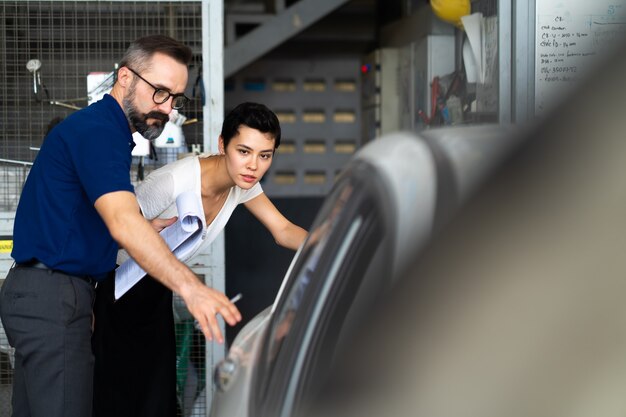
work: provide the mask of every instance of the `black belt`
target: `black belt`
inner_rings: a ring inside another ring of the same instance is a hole
[[[51,272],[56,272],[81,279],[82,280],[95,287],[98,281],[94,276],[88,275],[79,275],[67,273],[63,271],[57,270],[50,268],[41,262],[37,261],[31,261],[33,262],[22,263],[16,264],[16,266],[33,268],[50,271]],[[103,278],[106,277],[106,274],[103,274],[99,277]]]

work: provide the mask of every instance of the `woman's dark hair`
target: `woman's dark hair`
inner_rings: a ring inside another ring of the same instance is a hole
[[[222,125],[221,137],[223,138],[224,148],[226,148],[231,139],[239,134],[239,127],[242,125],[255,129],[263,133],[269,133],[274,139],[274,149],[279,148],[281,137],[281,130],[279,121],[275,113],[262,104],[251,102],[245,102],[240,104],[227,114]]]
[[[131,43],[123,57],[120,63],[120,67],[129,67],[136,71],[141,72],[148,70],[151,63],[151,59],[155,53],[161,53],[170,57],[182,64],[188,65],[192,58],[192,52],[189,47],[170,37],[163,35],[150,35],[138,39]]]

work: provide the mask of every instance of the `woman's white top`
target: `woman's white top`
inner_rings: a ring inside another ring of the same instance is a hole
[[[141,183],[135,189],[136,196],[144,217],[148,219],[159,218],[170,218],[178,215],[176,203],[176,199],[182,192],[193,191],[202,207],[201,188],[201,169],[199,159],[209,157],[209,155],[187,157],[166,165],[154,171]],[[225,226],[237,205],[244,203],[260,195],[264,191],[258,182],[248,190],[235,186],[231,187],[228,195],[221,209],[212,222],[207,225],[205,221],[202,237],[186,259],[180,259],[184,262],[192,260],[195,255],[212,243]],[[126,251],[119,251],[117,261],[119,265],[128,258]]]

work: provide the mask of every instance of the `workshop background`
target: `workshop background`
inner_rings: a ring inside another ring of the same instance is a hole
[[[530,120],[544,108],[543,95],[539,104],[535,101],[536,87],[547,83],[536,63],[538,44],[537,5],[555,0],[473,0],[463,14],[477,17],[463,29],[457,11],[436,8],[443,2],[434,0],[321,0],[69,1],[0,1],[0,283],[11,265],[12,223],[22,187],[47,131],[57,122],[95,100],[112,85],[117,63],[130,42],[140,36],[162,32],[190,45],[194,53],[186,94],[192,100],[181,112],[170,135],[151,146],[138,146],[130,176],[136,184],[154,169],[192,153],[210,152],[218,137],[206,137],[209,103],[225,113],[242,101],[263,102],[278,114],[283,131],[282,142],[270,171],[261,182],[266,193],[287,218],[304,227],[309,227],[324,197],[344,165],[362,145],[386,133],[401,130],[418,131],[436,126],[484,123],[515,123]],[[278,247],[263,226],[241,207],[234,214],[209,261],[191,266],[208,283],[214,271],[225,271],[225,288],[227,295],[244,294],[238,305],[245,318],[241,325],[226,330],[230,342],[248,319],[272,303],[293,253]],[[179,416],[207,416],[212,386],[210,369],[215,360],[178,299],[174,307],[177,314]],[[208,94],[206,33],[215,36],[217,27],[223,40],[223,51],[210,52],[223,60],[223,103],[211,103],[215,98]],[[12,349],[0,331],[0,417],[11,415]],[[207,8],[223,5],[223,19],[207,21]],[[222,265],[210,264],[217,258]]]

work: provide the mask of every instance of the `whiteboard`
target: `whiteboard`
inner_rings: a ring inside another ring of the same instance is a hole
[[[561,96],[569,91],[601,60],[602,54],[606,53],[620,41],[626,38],[626,0],[536,0],[535,77],[535,114],[541,114],[557,102]]]

